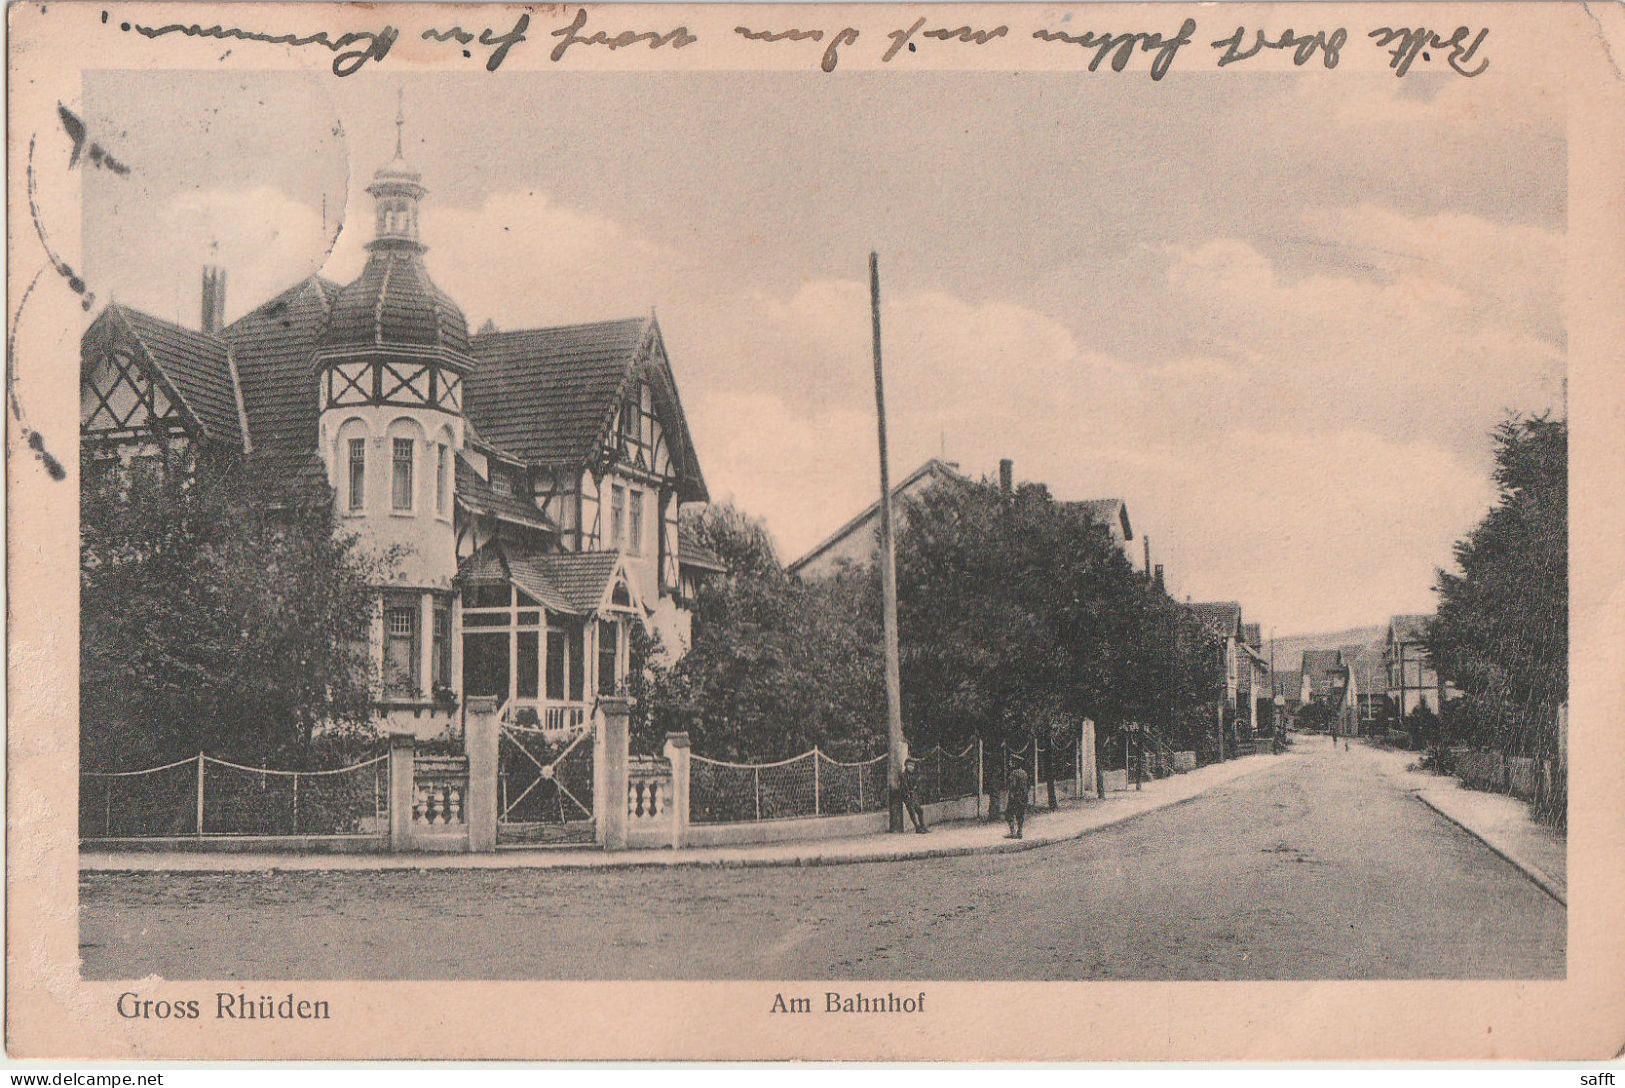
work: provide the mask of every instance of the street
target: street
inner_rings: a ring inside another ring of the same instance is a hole
[[[1552,978],[1565,972],[1566,910],[1500,857],[1380,776],[1361,751],[1332,751],[1322,737],[1302,737],[1292,757],[1188,801],[1067,842],[1021,853],[802,868],[713,869],[358,871],[186,874],[93,872],[81,876],[81,943],[86,978],[270,978],[1202,980],[1257,979]]]

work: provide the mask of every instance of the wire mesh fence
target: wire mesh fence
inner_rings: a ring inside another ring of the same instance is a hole
[[[82,772],[80,786],[80,838],[156,838],[182,836],[305,836],[387,833],[389,790],[387,758],[382,756],[344,768],[316,771],[294,771],[248,767],[201,755],[161,767],[132,772]]]
[[[194,757],[163,766],[133,772],[85,773],[81,775],[79,802],[80,836],[86,838],[153,837],[197,834],[197,782],[198,760]]]
[[[776,763],[747,764],[715,760],[694,754],[690,763],[690,821],[696,823],[745,822],[884,811],[888,801],[886,755],[862,762],[838,762],[816,749]],[[922,804],[972,797],[978,793],[980,755],[977,741],[958,752],[950,752],[939,746],[915,756],[915,789]]]

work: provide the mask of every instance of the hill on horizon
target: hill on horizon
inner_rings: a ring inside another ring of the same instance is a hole
[[[1274,641],[1275,668],[1283,673],[1299,669],[1304,650],[1344,650],[1346,658],[1363,648],[1375,648],[1380,652],[1387,630],[1386,624],[1328,632],[1277,637]],[[1272,649],[1267,639],[1263,650],[1267,659]]]

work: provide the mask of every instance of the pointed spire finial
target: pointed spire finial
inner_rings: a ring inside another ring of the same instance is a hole
[[[404,103],[404,92],[403,88],[398,87],[397,93],[398,101],[398,108],[396,121],[397,131],[397,143],[395,157],[398,160],[403,158]]]

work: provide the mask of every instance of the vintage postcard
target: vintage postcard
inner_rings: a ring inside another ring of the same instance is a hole
[[[14,1058],[1141,1060],[1606,1059],[1625,1046],[1622,827],[1625,330],[1625,14],[1584,4],[714,5],[149,4],[104,2],[8,7],[8,611],[6,1047]]]

